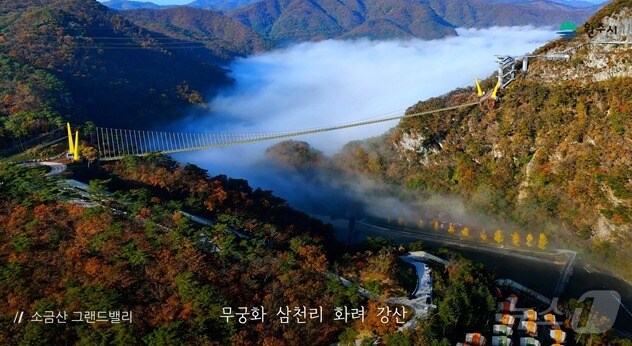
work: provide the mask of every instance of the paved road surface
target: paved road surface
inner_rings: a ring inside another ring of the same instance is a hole
[[[63,164],[55,162],[41,162],[40,165],[49,167],[52,169],[44,176],[53,176],[64,172],[67,168],[67,166]]]
[[[47,176],[52,176],[57,175],[66,171],[67,167],[67,166],[61,163],[55,162],[43,161],[45,162],[33,162],[21,164],[19,165],[26,167],[31,167],[46,166],[51,168],[51,171],[50,171],[44,175]]]

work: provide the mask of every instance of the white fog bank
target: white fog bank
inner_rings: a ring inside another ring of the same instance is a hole
[[[526,27],[479,29],[459,29],[459,36],[433,41],[412,40],[408,41],[337,41],[333,40],[295,45],[291,47],[237,60],[230,67],[236,82],[234,86],[219,93],[209,104],[210,113],[206,117],[184,120],[172,126],[179,131],[202,132],[223,132],[281,131],[302,129],[349,122],[378,116],[400,114],[416,102],[445,93],[456,88],[472,85],[474,77],[485,78],[496,70],[495,55],[522,54],[532,51],[556,36],[552,30]],[[209,170],[211,174],[227,174],[232,177],[248,179],[253,185],[271,188],[257,172],[249,168],[252,163],[260,159],[265,149],[276,142],[266,142],[176,155],[176,159],[196,164]],[[327,154],[333,154],[349,141],[380,135],[397,122],[381,124],[295,138],[306,141]]]

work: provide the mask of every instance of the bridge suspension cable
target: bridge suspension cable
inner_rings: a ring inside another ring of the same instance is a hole
[[[173,132],[144,131],[96,127],[97,148],[101,160],[117,160],[127,155],[144,156],[154,152],[159,152],[167,154],[231,146],[248,143],[289,138],[310,134],[321,133],[403,119],[475,106],[482,101],[476,101],[443,108],[408,114],[399,115],[335,125],[300,130],[280,132],[223,133],[195,133]]]

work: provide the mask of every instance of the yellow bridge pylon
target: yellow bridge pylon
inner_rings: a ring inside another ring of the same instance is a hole
[[[493,100],[498,100],[497,93],[501,85],[501,83],[499,80],[496,85],[492,91],[490,98]]]
[[[69,123],[67,123],[68,141],[69,146],[68,157],[72,159],[72,161],[77,161],[80,159],[79,148],[79,131],[76,131],[76,133],[73,141],[73,135],[71,129],[71,127]]]
[[[501,82],[499,81],[498,81],[494,88],[493,88],[489,97],[489,99],[496,100],[498,99],[497,93],[501,86]],[[483,97],[485,94],[482,89],[480,84],[478,78],[475,77],[475,83],[478,97]]]
[[[479,98],[480,97],[484,96],[484,94],[481,87],[479,83],[479,81],[477,77],[475,77],[475,82],[477,90],[477,94]]]

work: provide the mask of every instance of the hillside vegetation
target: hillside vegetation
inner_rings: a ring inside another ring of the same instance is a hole
[[[597,263],[616,269],[619,275],[630,280],[632,275],[631,257],[632,229],[632,76],[629,72],[631,47],[590,45],[573,53],[569,62],[534,61],[529,73],[521,76],[503,92],[501,102],[494,108],[484,106],[405,120],[387,135],[363,142],[350,143],[335,159],[341,169],[390,182],[423,198],[438,194],[458,196],[474,211],[517,223],[525,230],[544,230],[553,236],[557,246],[578,248]],[[460,89],[440,97],[421,102],[409,109],[410,113],[463,103],[476,99],[472,89]],[[625,14],[629,24],[632,1],[615,1],[596,15],[604,21]],[[571,42],[560,40],[542,48],[540,52],[560,51],[588,40],[583,33]],[[599,74],[590,66],[598,66],[607,73]],[[620,59],[604,60],[600,58],[611,54]],[[486,81],[488,90],[493,86],[492,78]]]
[[[260,0],[196,0],[189,3],[185,5],[187,6],[194,7],[219,11],[223,11],[223,12],[238,8],[243,7],[256,2]]]
[[[196,111],[186,106],[205,104],[204,96],[211,95],[217,88],[230,82],[220,65],[228,64],[234,57],[248,55],[294,42],[335,38],[339,39],[365,37],[375,39],[412,38],[432,39],[455,35],[456,26],[487,27],[493,25],[556,24],[564,17],[580,22],[587,17],[590,10],[576,9],[546,2],[532,2],[516,4],[484,3],[477,0],[464,0],[460,2],[379,0],[310,1],[298,0],[287,1],[267,0],[235,9],[224,14],[206,9],[214,7],[245,5],[247,1],[196,1],[189,7],[155,7],[151,3],[111,2],[109,6],[141,9],[114,11],[93,0],[8,0],[0,2],[0,67],[3,78],[0,82],[0,148],[12,147],[54,128],[67,119],[75,123],[91,121],[98,125],[122,128],[143,128]]]
[[[562,23],[568,20],[580,25],[594,13],[595,9],[580,9],[549,1],[538,0],[534,1],[491,2],[487,0],[429,0],[429,4],[437,14],[452,24],[459,27],[471,27],[482,28],[494,26],[512,26],[525,25],[558,27]]]
[[[178,7],[156,11],[144,9],[124,11],[119,14],[139,26],[167,36],[191,42],[197,42],[202,43],[217,56],[227,60],[227,61],[236,56],[246,56],[269,48],[273,45],[249,28],[237,21],[224,16],[218,12],[188,7]]]
[[[448,270],[438,270],[435,303],[440,308],[434,320],[423,328],[400,334],[394,319],[384,323],[377,309],[386,305],[378,300],[392,295],[406,296],[407,291],[401,286],[416,282],[412,269],[397,259],[399,252],[391,241],[372,239],[353,247],[343,247],[333,239],[331,227],[290,208],[283,200],[266,191],[250,188],[246,181],[219,176],[212,177],[196,166],[179,164],[163,156],[152,155],[144,158],[128,157],[103,169],[94,166],[90,169],[74,166],[80,179],[91,176],[89,194],[92,206],[69,199],[68,190],[60,189],[55,178],[44,177],[42,170],[0,165],[0,221],[4,226],[0,232],[0,294],[3,303],[0,309],[0,344],[62,344],[167,345],[186,344],[225,345],[229,344],[320,345],[352,340],[358,335],[374,341],[376,337],[400,339],[407,344],[433,342],[452,345],[467,327],[489,328],[494,305],[494,277],[481,266],[459,258],[452,258]],[[132,311],[133,323],[76,323],[74,311]],[[299,324],[292,314],[288,323],[281,323],[277,313],[286,306],[295,314],[295,307],[322,308],[322,323],[316,317]],[[27,321],[37,312],[42,315],[47,311],[68,312],[67,323],[12,322],[16,311],[25,311]],[[261,307],[265,307],[265,321],[239,322],[238,315],[227,320],[223,317],[226,306],[239,313],[238,307]],[[366,308],[365,321],[334,322],[334,307]],[[356,285],[345,288],[332,272],[347,275],[368,290],[374,298],[368,299],[359,294]],[[182,210],[208,219],[212,225],[202,226],[189,220]],[[470,308],[454,310],[465,300]]]
[[[113,9],[122,10],[131,10],[144,8],[159,9],[161,8],[161,6],[151,2],[141,1],[117,0],[111,0],[103,2],[103,5]]]
[[[59,191],[54,180],[44,177],[40,171],[3,166],[0,175],[0,220],[5,226],[0,237],[0,294],[3,298],[0,344],[205,344],[224,345],[232,341],[259,340],[278,343],[281,338],[295,345],[300,340],[315,344],[322,344],[335,339],[342,327],[334,325],[324,328],[316,323],[282,325],[272,316],[284,305],[331,306],[335,304],[363,304],[358,295],[322,273],[328,266],[324,244],[331,231],[327,226],[287,207],[283,201],[267,192],[250,189],[245,182],[220,176],[211,178],[201,169],[191,166],[182,167],[167,158],[127,159],[111,167],[109,189],[125,191],[116,195],[130,202],[125,208],[129,217],[115,212],[107,206],[87,208],[57,200]],[[8,318],[16,310],[42,313],[46,310],[65,311],[133,311],[133,323],[11,324]],[[236,312],[238,306],[266,306],[266,328],[255,322],[242,325],[232,319],[228,322],[220,317],[223,307],[232,307]],[[214,220],[214,226],[201,228],[176,212],[182,209],[198,212]],[[257,238],[249,240],[237,238],[232,230],[236,230]]]
[[[266,0],[227,12],[227,15],[240,21],[262,35],[280,43],[337,38],[348,38],[367,37],[373,39],[413,38],[432,39],[455,35],[454,27],[471,27],[484,28],[494,26],[536,25],[557,26],[567,19],[581,24],[593,13],[593,9],[578,9],[547,1],[534,1],[514,3],[494,2],[479,0],[460,0],[456,1],[436,0],[429,1],[375,0],[345,0],[341,1],[325,0]]]
[[[77,122],[90,120],[98,124],[129,128],[137,124],[172,119],[186,106],[203,101],[199,94],[229,82],[225,71],[216,65],[221,59],[207,49],[178,49],[187,43],[142,29],[112,12],[96,1],[65,0],[43,1],[3,0],[0,4],[0,84],[0,145],[14,143],[16,138],[33,136],[49,128],[57,126],[61,118]]]

